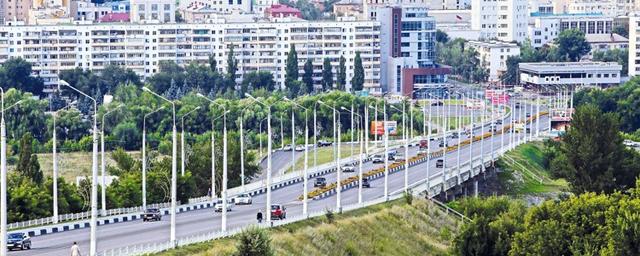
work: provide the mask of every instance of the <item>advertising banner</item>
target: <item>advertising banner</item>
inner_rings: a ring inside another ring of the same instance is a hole
[[[387,132],[388,130],[389,135],[396,135],[397,133],[397,122],[395,121],[387,121],[385,126],[383,121],[371,121],[371,126],[370,130],[371,134],[382,135],[384,135],[384,127],[386,126]]]

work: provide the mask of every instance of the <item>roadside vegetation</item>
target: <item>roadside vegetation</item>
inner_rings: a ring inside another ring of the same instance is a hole
[[[364,208],[341,214],[332,213],[332,217],[322,216],[262,231],[268,234],[270,240],[269,244],[275,255],[447,255],[451,244],[451,240],[458,231],[458,220],[448,215],[431,203],[423,199],[413,199],[411,205],[407,204],[406,199],[402,198],[397,200]],[[246,234],[241,234],[232,237],[183,247],[158,254],[160,256],[195,255],[249,255],[238,253],[238,248],[245,248],[245,242],[241,242]],[[250,227],[247,232],[256,233]]]

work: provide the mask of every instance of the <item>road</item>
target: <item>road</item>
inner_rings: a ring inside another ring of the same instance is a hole
[[[98,227],[97,233],[98,241],[98,252],[131,245],[169,241],[170,227],[169,216],[164,216],[161,222],[148,222],[136,221],[113,224]],[[41,236],[32,238],[33,249],[28,251],[14,251],[9,255],[66,255],[74,241],[79,243],[83,253],[88,253],[89,235],[90,229],[86,228]],[[189,236],[219,230],[221,226],[221,213],[214,213],[212,209],[205,209],[182,213],[176,216],[176,233],[177,237]],[[237,206],[227,216],[228,229],[244,226],[255,222],[255,215],[259,209],[265,209],[266,195],[253,196],[253,205]],[[301,183],[272,191],[272,203],[281,203],[287,207],[288,216],[298,215],[302,213],[302,202],[295,199],[302,194],[303,187]],[[409,168],[409,181],[424,179],[429,171],[433,175],[444,170],[435,168],[435,161],[430,161],[428,169],[426,162]],[[363,189],[363,197],[365,201],[382,197],[384,189],[383,184],[385,178],[379,178],[370,182],[372,187]],[[327,198],[309,201],[309,211],[322,211],[326,209],[334,209],[336,205],[336,195]],[[389,192],[402,189],[404,185],[404,170],[389,175]],[[469,146],[462,147],[459,161],[464,162],[471,156],[480,156],[480,142],[473,143],[473,149],[471,153]],[[343,205],[357,203],[358,188],[342,191],[342,201]],[[489,153],[493,142],[494,149],[499,150],[502,135],[498,135],[484,141],[484,152]],[[454,166],[457,161],[457,152],[451,152],[446,155],[446,166]],[[369,162],[362,165],[364,170],[370,170],[381,165]],[[331,173],[324,176],[330,182],[336,182],[336,173]],[[411,157],[417,153],[417,148],[413,147],[409,149]],[[438,148],[436,139],[429,144],[433,149]],[[343,174],[343,179],[358,174],[356,173]],[[309,189],[313,189],[313,178],[309,182]],[[509,140],[509,134],[505,134],[505,145]],[[547,121],[545,116],[540,122],[541,126]]]

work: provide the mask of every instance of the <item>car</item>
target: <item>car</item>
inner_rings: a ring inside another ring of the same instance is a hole
[[[421,149],[429,147],[428,146],[428,141],[426,140],[420,140],[419,144],[419,148]]]
[[[291,145],[286,145],[283,147],[283,151],[291,151],[292,149]]]
[[[367,178],[362,178],[362,187],[370,188],[370,186],[369,179]]]
[[[495,121],[495,124],[498,125],[502,125],[502,121],[503,120],[499,119]]]
[[[427,149],[424,149],[422,148],[418,150],[417,155],[421,156],[426,155],[428,154]]]
[[[214,209],[215,212],[222,212],[223,208],[223,201],[222,199],[218,199],[215,204]],[[227,212],[233,211],[232,210],[234,204],[232,200],[227,200],[227,206],[226,204],[227,210]]]
[[[331,146],[332,144],[332,142],[323,140],[319,140],[321,141],[318,141],[317,145],[320,147]]]
[[[372,162],[375,163],[384,163],[384,157],[381,155],[374,155],[372,158]]]
[[[314,183],[314,187],[320,187],[322,188],[326,186],[326,178],[322,177],[317,177],[319,178],[316,178]]]
[[[355,167],[351,164],[345,164],[341,167],[341,171],[344,172],[355,172]]]
[[[445,147],[445,143],[444,140],[441,140],[439,144],[439,147]],[[446,145],[448,148],[448,143]]]
[[[7,249],[10,250],[18,249],[23,250],[30,250],[32,245],[31,240],[27,233],[17,232],[19,233],[14,233],[8,234],[7,241]]]
[[[444,103],[441,101],[438,101],[431,103],[431,106],[443,106]]]
[[[436,168],[444,168],[444,160],[442,159],[437,159],[436,162]]]
[[[278,220],[286,219],[286,207],[283,206],[279,204],[272,204],[271,207],[271,219],[274,220]]]
[[[530,113],[526,113],[526,117],[528,118],[532,116],[531,115]]]
[[[305,146],[301,145],[297,145],[295,148],[295,151],[303,151],[305,150]]]
[[[237,205],[248,205],[252,204],[252,197],[248,194],[241,194],[233,198],[233,202]]]
[[[520,108],[520,103],[518,102],[515,103],[515,108],[518,109]]]
[[[143,222],[150,221],[160,221],[162,216],[160,210],[157,208],[149,208],[147,209],[146,209],[142,216]]]
[[[454,139],[460,138],[459,137],[459,136],[458,132],[452,132],[451,134],[451,138]]]

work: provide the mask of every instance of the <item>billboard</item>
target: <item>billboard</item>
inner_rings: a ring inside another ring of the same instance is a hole
[[[384,125],[384,121],[371,121],[370,132],[372,134],[380,135],[384,135],[384,128],[382,127],[386,126],[387,132],[388,130],[389,135],[396,135],[397,133],[397,122],[395,121],[386,121],[386,125]]]
[[[509,95],[503,90],[485,90],[485,98],[490,101],[492,105],[507,104],[509,101]]]

